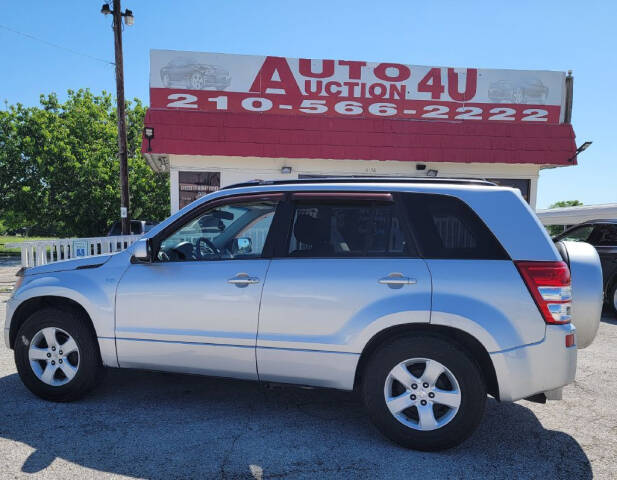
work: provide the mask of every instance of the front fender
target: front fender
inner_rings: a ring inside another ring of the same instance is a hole
[[[116,269],[105,269],[101,268],[56,272],[46,274],[27,276],[22,285],[11,300],[12,310],[16,311],[23,303],[33,298],[46,296],[63,297],[74,301],[83,307],[92,320],[97,336],[114,337],[114,317],[115,291],[121,272]]]

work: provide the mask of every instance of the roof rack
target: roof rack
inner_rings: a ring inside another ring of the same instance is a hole
[[[394,183],[439,184],[472,185],[496,186],[496,184],[483,179],[463,178],[447,178],[443,177],[439,178],[413,177],[372,177],[362,176],[360,177],[321,177],[285,180],[261,180],[257,179],[230,185],[220,188],[223,190],[234,188],[264,185],[284,185],[307,184],[354,183]]]

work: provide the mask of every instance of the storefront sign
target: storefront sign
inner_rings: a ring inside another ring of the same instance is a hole
[[[468,68],[436,67],[340,60],[324,60],[153,50],[151,54],[150,89],[151,107],[192,111],[225,112],[248,112],[292,115],[415,119],[416,120],[516,122],[527,123],[562,123],[565,100],[565,73],[552,71],[495,70]]]

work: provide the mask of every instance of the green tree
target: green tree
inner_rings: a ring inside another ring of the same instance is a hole
[[[549,209],[555,208],[572,207],[577,206],[581,206],[584,204],[578,200],[566,200],[564,201],[559,201],[554,203],[549,206]],[[550,225],[546,227],[548,231],[551,236],[555,236],[563,231],[563,227],[560,225]]]
[[[584,204],[578,200],[566,200],[564,201],[560,201],[556,202],[549,206],[549,209],[556,208],[570,207],[577,206],[581,206]]]
[[[0,221],[7,230],[26,229],[30,234],[66,236],[94,236],[104,234],[111,223],[119,218],[119,165],[117,157],[116,115],[113,98],[105,92],[98,96],[84,89],[76,91],[69,90],[67,100],[62,104],[54,94],[40,96],[40,106],[26,107],[20,104],[12,105],[0,113]],[[154,173],[140,154],[145,107],[136,99],[127,103],[127,132],[131,210],[131,218],[161,220],[169,214],[169,175]]]

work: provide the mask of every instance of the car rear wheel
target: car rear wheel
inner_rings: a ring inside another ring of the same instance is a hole
[[[26,387],[38,396],[47,400],[63,402],[78,399],[95,386],[102,370],[100,358],[95,338],[81,316],[76,311],[45,308],[32,314],[19,329],[14,348],[15,361],[19,375]]]
[[[445,449],[458,445],[472,433],[482,418],[486,400],[486,388],[481,374],[476,364],[466,353],[450,342],[436,337],[422,336],[401,338],[383,345],[372,355],[365,369],[362,386],[363,399],[372,421],[385,436],[404,447],[428,451]]]

